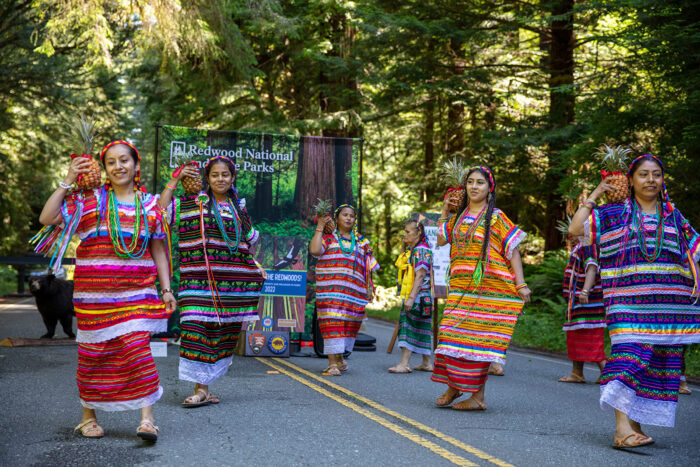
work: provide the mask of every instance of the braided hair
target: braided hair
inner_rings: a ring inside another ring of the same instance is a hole
[[[230,159],[223,157],[219,157],[206,163],[202,172],[202,180],[208,197],[207,210],[209,223],[216,223],[213,219],[212,208],[214,196],[213,192],[208,182],[208,178],[212,168],[215,164],[220,163],[224,164],[230,172],[234,178],[233,183],[226,194],[232,201],[233,206],[237,213],[241,222],[242,229],[241,236],[243,239],[247,238],[251,228],[251,220],[246,210],[241,208],[239,204],[239,200],[237,195],[236,182],[236,167]]]
[[[496,205],[496,198],[497,194],[496,189],[496,184],[491,169],[486,166],[476,166],[469,169],[465,178],[466,181],[472,173],[477,172],[481,174],[487,180],[489,187],[489,192],[487,196],[487,206],[484,218],[484,239],[481,254],[481,261],[486,262],[488,255],[490,239],[491,223],[492,215]],[[469,203],[468,193],[466,193],[457,212],[461,214],[466,209],[468,209]]]

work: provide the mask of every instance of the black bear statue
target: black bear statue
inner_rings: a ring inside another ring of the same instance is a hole
[[[38,310],[41,315],[47,331],[41,338],[53,338],[57,323],[60,322],[64,331],[69,338],[76,338],[72,330],[72,317],[74,316],[73,299],[73,292],[74,286],[73,281],[61,279],[52,274],[30,277],[28,281],[31,294],[34,296]]]

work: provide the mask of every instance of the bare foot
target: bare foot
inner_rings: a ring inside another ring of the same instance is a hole
[[[488,374],[490,375],[503,376],[504,374],[504,369],[502,365],[498,363],[491,363],[489,367]]]
[[[408,366],[404,366],[400,364],[395,365],[397,366],[391,367],[388,370],[389,373],[411,373],[412,371]]]

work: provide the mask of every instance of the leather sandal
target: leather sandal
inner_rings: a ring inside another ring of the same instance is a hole
[[[341,375],[341,371],[339,369],[337,364],[330,364],[323,372],[323,374],[326,374],[332,376],[339,376]]]
[[[462,396],[462,392],[457,392],[452,396],[451,397],[447,395],[447,391],[444,394],[439,397],[436,401],[436,405],[439,407],[446,407],[450,405],[456,399]]]
[[[613,445],[612,447],[616,449],[625,449],[636,448],[653,444],[654,440],[650,437],[641,434],[636,432],[633,432],[622,438],[614,436]],[[631,437],[635,437],[633,441],[628,441]]]
[[[104,437],[104,431],[95,418],[91,418],[87,420],[82,422],[77,426],[75,427],[74,432],[80,432],[81,435],[86,438],[92,438],[96,439]]]
[[[158,437],[159,428],[153,424],[153,422],[149,420],[142,420],[136,432],[138,437],[145,441],[156,442]]]
[[[456,410],[469,411],[481,411],[486,410],[486,406],[485,402],[481,402],[471,397],[469,399],[453,404],[451,408]]]
[[[182,406],[185,408],[194,408],[209,405],[213,403],[218,403],[219,399],[215,396],[212,396],[211,393],[207,392],[200,388],[195,391],[193,395],[189,396],[183,401]]]
[[[578,375],[572,373],[572,374],[567,375],[558,379],[558,382],[571,383],[586,383],[585,378]]]

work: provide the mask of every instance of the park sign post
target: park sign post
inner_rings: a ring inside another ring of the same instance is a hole
[[[292,340],[300,337],[298,333],[311,332],[310,322],[315,298],[314,289],[313,259],[308,256],[308,244],[314,230],[314,205],[318,198],[330,200],[336,206],[346,203],[355,205],[359,199],[362,139],[332,138],[213,130],[161,125],[156,128],[156,142],[154,192],[160,193],[174,170],[185,162],[194,161],[201,165],[210,158],[218,155],[230,158],[237,168],[235,185],[255,228],[260,232],[260,239],[251,251],[256,259],[267,271],[268,277],[263,287],[259,308],[260,321],[253,328],[260,331],[292,331]],[[173,229],[174,269],[177,275],[177,229]],[[176,195],[183,195],[183,190],[179,186]],[[172,325],[178,325],[176,317]]]

